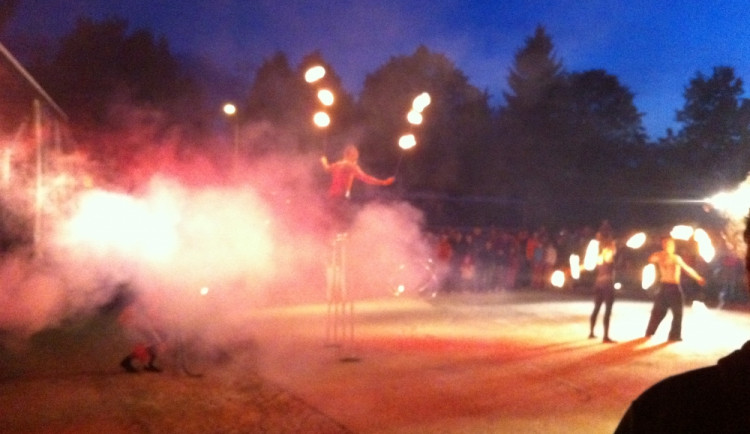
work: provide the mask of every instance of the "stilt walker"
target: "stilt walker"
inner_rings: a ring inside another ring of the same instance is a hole
[[[355,145],[349,145],[345,148],[343,158],[331,165],[325,156],[321,157],[321,162],[325,170],[331,174],[331,182],[328,191],[328,209],[334,224],[335,231],[329,263],[327,267],[327,314],[326,337],[327,344],[339,348],[342,362],[359,360],[352,354],[354,343],[354,299],[347,285],[347,260],[348,228],[354,213],[349,199],[354,178],[368,184],[386,186],[392,184],[396,178],[379,179],[365,173],[358,164],[359,153]]]

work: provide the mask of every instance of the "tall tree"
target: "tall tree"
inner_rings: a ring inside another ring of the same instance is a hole
[[[490,170],[490,159],[485,152],[489,145],[491,122],[491,112],[488,105],[488,95],[470,84],[466,76],[445,56],[420,46],[412,55],[395,57],[366,78],[360,100],[365,123],[363,146],[366,151],[364,157],[372,159],[384,171],[400,167],[400,186],[407,189],[453,194],[458,193],[472,193],[475,188],[482,188],[481,177],[482,169]],[[414,126],[407,121],[407,113],[411,110],[414,98],[426,91],[431,96],[431,104],[424,109],[422,124]],[[400,137],[407,133],[414,133],[417,143],[413,149],[401,150],[397,144]]]
[[[284,53],[278,52],[263,63],[257,72],[248,96],[245,121],[254,122],[268,122],[288,140],[273,144],[267,143],[264,149],[255,149],[259,151],[281,150],[299,152],[323,151],[326,142],[334,140],[350,128],[356,118],[353,98],[343,87],[341,80],[330,65],[322,57],[318,51],[305,56],[297,68],[292,67]],[[304,79],[305,73],[311,66],[321,66],[325,68],[325,77],[313,83],[306,83]],[[326,111],[332,122],[326,127],[318,129],[313,122],[313,115],[318,111]],[[332,106],[324,106],[317,96],[317,92],[323,89],[329,90],[335,96]]]
[[[545,207],[545,201],[560,195],[570,173],[558,166],[560,122],[561,118],[554,102],[564,90],[565,78],[561,62],[555,58],[553,42],[542,25],[536,28],[533,36],[527,38],[524,46],[515,54],[514,63],[508,77],[509,92],[503,93],[507,103],[500,111],[499,124],[500,135],[498,139],[502,145],[504,159],[509,169],[508,178],[512,184],[511,190],[527,204],[524,213],[526,222],[541,220],[554,211]]]
[[[20,0],[3,0],[0,4],[0,31],[1,33],[6,24],[13,16],[16,10],[20,3]]]
[[[677,137],[677,145],[680,150],[680,160],[689,168],[692,174],[702,176],[713,188],[731,185],[744,178],[750,164],[749,136],[750,132],[750,102],[740,96],[744,93],[742,80],[736,76],[733,68],[725,66],[714,67],[711,77],[698,72],[684,91],[685,103],[683,108],[677,112],[677,119],[683,126]]]
[[[182,72],[180,65],[170,51],[166,39],[154,37],[150,31],[140,29],[129,34],[127,21],[115,17],[99,22],[86,18],[80,18],[72,32],[63,38],[57,53],[51,61],[33,66],[34,72],[42,84],[68,114],[75,133],[80,138],[98,131],[110,132],[133,127],[131,114],[138,113],[141,125],[145,122],[156,131],[168,129],[176,123],[186,124],[199,105],[198,98],[200,93],[194,82]],[[113,151],[104,144],[93,151],[106,154]],[[133,150],[119,149],[127,153]]]
[[[555,101],[557,116],[564,121],[558,134],[558,140],[565,152],[558,153],[559,165],[574,173],[580,190],[573,193],[580,195],[608,195],[614,193],[611,189],[624,185],[620,176],[632,171],[638,163],[638,154],[645,144],[646,136],[641,120],[642,114],[638,112],[634,104],[632,92],[620,84],[617,78],[602,69],[567,74],[563,90]],[[628,182],[629,188],[633,187],[632,182]]]

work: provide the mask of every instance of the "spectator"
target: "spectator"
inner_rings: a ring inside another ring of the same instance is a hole
[[[616,428],[615,434],[714,433],[746,433],[750,424],[750,413],[747,409],[750,405],[750,340],[742,348],[719,360],[717,364],[669,377],[657,383],[645,391],[632,402]]]

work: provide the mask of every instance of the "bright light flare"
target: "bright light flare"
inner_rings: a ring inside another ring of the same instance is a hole
[[[677,225],[673,227],[669,235],[676,240],[680,240],[685,241],[689,240],[693,235],[694,231],[694,227],[687,225]]]
[[[320,111],[322,112],[317,112],[313,117],[313,121],[315,125],[319,127],[324,128],[329,126],[331,121],[329,116],[327,113]]]
[[[164,207],[154,206],[126,195],[98,190],[94,190],[83,194],[78,205],[78,212],[70,221],[67,227],[68,240],[73,243],[78,243],[97,249],[102,252],[116,252],[154,260],[167,260],[178,250],[177,225],[180,219],[177,215]]]
[[[642,247],[645,243],[647,239],[646,233],[640,232],[631,236],[626,242],[626,246],[632,249],[638,249]]]
[[[562,288],[564,286],[565,282],[565,274],[563,271],[559,270],[555,270],[552,274],[550,280],[551,284],[556,287],[558,288]]]
[[[408,112],[407,117],[408,122],[413,125],[419,125],[423,122],[423,118],[422,114],[416,111],[412,110]]]
[[[571,275],[572,279],[578,280],[580,277],[580,259],[579,255],[575,254],[571,254],[569,260]]]
[[[207,287],[202,287],[199,292],[203,296],[207,295],[209,292],[209,288]]]
[[[431,96],[426,92],[424,92],[419,95],[413,100],[412,107],[413,111],[420,113],[431,103]]]
[[[305,81],[309,83],[313,83],[321,79],[325,76],[326,72],[325,67],[318,65],[310,68],[305,72]]]
[[[589,243],[586,250],[584,258],[583,265],[584,269],[588,271],[593,271],[596,267],[598,261],[599,253],[599,241],[593,238]]]
[[[647,264],[642,271],[642,279],[641,286],[643,290],[647,290],[655,283],[656,277],[656,268],[654,264]]]
[[[235,115],[237,111],[237,109],[235,105],[231,103],[226,103],[223,107],[223,111],[226,115],[231,116]]]
[[[693,234],[693,238],[696,242],[698,246],[698,253],[701,258],[707,263],[711,262],[715,258],[716,251],[708,234],[702,228],[697,228]]]
[[[318,91],[317,96],[319,100],[322,104],[326,106],[330,106],[333,105],[334,101],[335,100],[334,95],[330,90],[326,89],[322,89]]]
[[[750,207],[750,184],[746,181],[735,190],[728,192],[720,192],[709,198],[704,200],[718,211],[734,219],[741,219],[746,216]]]
[[[405,135],[400,137],[399,142],[398,140],[399,147],[405,150],[411,149],[412,148],[416,146],[416,140],[414,135],[412,134],[407,134]]]

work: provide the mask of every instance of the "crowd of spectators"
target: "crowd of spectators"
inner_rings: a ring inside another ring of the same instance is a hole
[[[495,227],[485,228],[481,227],[465,228],[452,227],[444,228],[439,231],[437,254],[438,262],[445,271],[445,277],[441,291],[446,292],[464,291],[485,292],[525,288],[542,289],[551,286],[549,277],[554,270],[566,264],[571,253],[579,253],[595,235],[595,231],[587,226],[575,231],[564,229],[552,232],[543,226],[535,230],[519,229],[515,230]]]
[[[618,248],[617,269],[621,279],[629,279],[630,288],[640,290],[642,268],[646,263],[645,257],[658,247],[659,239],[654,239],[655,246],[645,246],[639,253],[623,247],[626,240],[617,238],[606,219],[599,227],[584,226],[572,229],[551,230],[544,226],[531,230],[525,228],[513,229],[498,227],[444,227],[436,230],[436,255],[438,268],[443,276],[439,291],[443,293],[460,292],[487,292],[524,289],[552,289],[551,274],[556,270],[568,271],[566,286],[590,288],[586,272],[576,281],[570,280],[570,255],[575,254],[583,259],[589,242],[604,233],[615,238],[623,248]],[[700,294],[692,294],[693,299],[713,298],[720,306],[727,302],[747,301],[744,265],[735,253],[718,245],[716,259],[710,264],[703,264],[697,254],[685,252],[684,257],[708,276],[710,285]],[[686,281],[686,296],[694,289]]]

